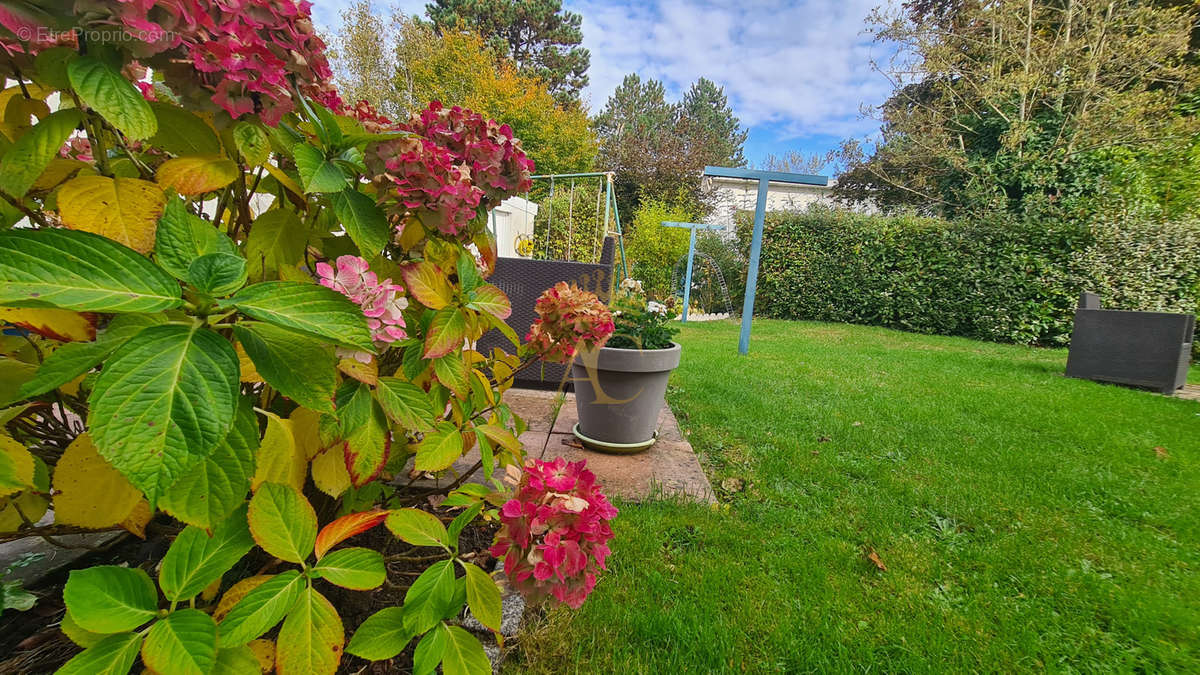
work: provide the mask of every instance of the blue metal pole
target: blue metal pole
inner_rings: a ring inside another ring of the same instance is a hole
[[[682,322],[687,322],[690,303],[690,291],[692,283],[693,261],[695,249],[697,228],[693,227],[690,230],[690,240],[688,258],[687,262],[683,304]]]
[[[743,355],[748,354],[760,258],[767,200],[769,180],[764,177],[759,179],[753,235],[749,260],[739,343],[739,353]]]

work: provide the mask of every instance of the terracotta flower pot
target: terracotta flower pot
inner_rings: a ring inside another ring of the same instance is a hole
[[[665,402],[665,393],[670,373],[680,363],[681,347],[674,342],[670,348],[654,350],[605,348],[581,352],[576,356],[572,369],[579,423],[574,430],[575,435],[589,448],[609,452],[631,453],[644,450],[654,443],[658,418]]]

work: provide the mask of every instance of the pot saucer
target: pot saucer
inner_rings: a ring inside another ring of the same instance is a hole
[[[576,422],[572,430],[573,435],[588,449],[609,454],[633,454],[641,452],[647,449],[656,442],[658,433],[656,430],[650,440],[637,443],[624,444],[599,441],[586,436],[580,432],[580,425]]]

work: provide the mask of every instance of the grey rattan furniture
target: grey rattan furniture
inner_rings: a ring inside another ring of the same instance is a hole
[[[506,293],[511,301],[513,311],[507,322],[522,340],[536,316],[534,310],[535,302],[542,292],[559,282],[574,283],[580,287],[593,292],[604,302],[609,302],[612,288],[615,240],[608,236],[604,242],[599,262],[595,264],[565,261],[553,261],[503,257],[497,259],[494,273],[488,280]],[[564,365],[549,363],[539,363],[530,366],[517,376],[517,383],[526,386],[557,388],[564,380],[568,371]],[[480,351],[487,353],[494,347],[500,347],[511,353],[515,349],[497,330],[491,330],[481,338],[477,346]]]
[[[1067,376],[1085,379],[1117,383],[1152,389],[1170,395],[1186,384],[1195,324],[1195,315],[1155,312],[1122,311],[1101,309],[1098,295],[1083,292],[1075,317],[1066,371]]]

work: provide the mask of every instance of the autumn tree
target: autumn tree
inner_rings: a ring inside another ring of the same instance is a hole
[[[950,214],[996,210],[1082,215],[1097,209],[1152,208],[1168,212],[1170,196],[1130,187],[1161,183],[1145,173],[1166,165],[1153,159],[1171,156],[1190,163],[1188,171],[1159,171],[1158,177],[1180,182],[1200,168],[1196,153],[1184,150],[1195,146],[1198,118],[1186,108],[1200,81],[1194,60],[1189,58],[1189,39],[1198,15],[1192,6],[1173,7],[1130,0],[1028,0],[1024,2],[968,3],[922,0],[873,15],[875,38],[900,48],[884,73],[897,84],[894,93],[878,110],[883,136],[871,152],[852,143],[842,157],[849,168],[839,179],[838,194],[845,199],[869,199],[881,206],[915,206]]]
[[[344,98],[351,101],[368,100],[385,115],[398,118],[417,105],[411,97],[402,100],[392,85],[396,68],[395,51],[387,47],[395,42],[388,20],[376,12],[371,0],[357,0],[340,12],[341,28],[332,36],[329,53],[334,70],[335,82]]]
[[[544,81],[560,103],[567,105],[578,104],[580,91],[588,84],[587,71],[590,65],[590,52],[582,46],[582,17],[577,13],[563,10],[561,0],[436,0],[425,7],[427,15],[439,33],[456,32],[464,26],[481,34],[497,54],[512,61],[523,75],[536,77]]]
[[[334,45],[354,45],[373,46],[379,61],[391,64],[386,83],[377,83],[378,70],[348,68],[344,48],[337,51],[335,66],[348,80],[341,85],[344,90],[366,93],[365,99],[402,118],[433,100],[469,108],[510,125],[540,172],[584,171],[592,168],[597,146],[585,112],[560,105],[539,78],[522,73],[512,61],[494,52],[480,34],[467,30],[437,32],[425,22],[397,13],[388,18],[364,17],[359,7],[369,3],[361,2],[345,12],[349,19],[344,22],[334,39]]]

